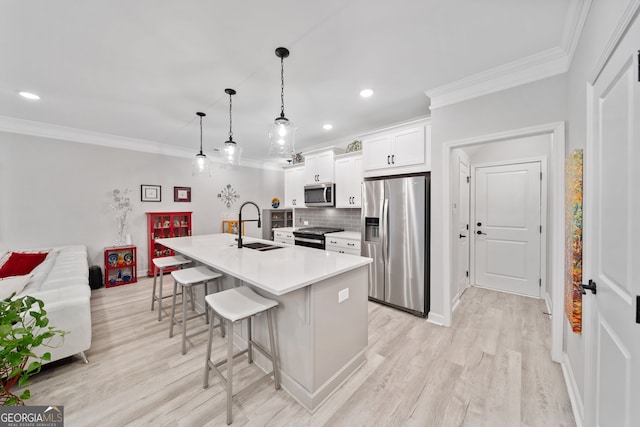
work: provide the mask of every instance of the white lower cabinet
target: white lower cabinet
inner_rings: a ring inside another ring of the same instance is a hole
[[[357,239],[342,237],[332,237],[330,233],[325,236],[325,249],[328,251],[357,255],[361,255],[361,242],[359,238]]]
[[[293,232],[289,231],[286,231],[274,230],[274,242],[294,245],[294,237]]]

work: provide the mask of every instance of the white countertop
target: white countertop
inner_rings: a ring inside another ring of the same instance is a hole
[[[335,237],[348,239],[353,240],[361,240],[361,233],[357,232],[347,231],[341,231],[343,232],[326,233],[332,237]]]
[[[232,234],[213,234],[198,236],[156,239],[157,242],[177,252],[211,267],[221,272],[237,278],[274,295],[282,295],[368,264],[372,262],[371,258],[337,253],[299,246],[284,245],[265,240],[248,237],[243,237],[243,243],[262,242],[282,246],[284,248],[263,252],[247,248],[239,249],[235,240],[236,236]]]

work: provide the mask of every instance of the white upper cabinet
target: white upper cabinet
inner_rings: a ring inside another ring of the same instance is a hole
[[[431,167],[430,161],[431,153],[431,131],[430,123],[407,126],[389,129],[367,135],[363,139],[363,164],[364,176],[375,176],[429,171]]]
[[[304,199],[304,186],[305,166],[296,166],[284,170],[284,192],[285,196],[284,205],[285,208],[305,208]]]
[[[318,152],[311,154],[305,154],[305,184],[325,183],[334,182],[334,150],[329,150],[331,151]]]
[[[337,156],[335,162],[336,208],[357,208],[361,207],[361,195],[363,175],[362,172],[362,156],[360,152],[356,154],[349,154],[341,156]]]

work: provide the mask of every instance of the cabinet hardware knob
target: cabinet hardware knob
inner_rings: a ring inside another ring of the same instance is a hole
[[[390,160],[391,156],[389,154],[387,157],[387,164],[389,165],[390,164]]]
[[[391,156],[391,160],[392,164],[395,164],[395,154]]]

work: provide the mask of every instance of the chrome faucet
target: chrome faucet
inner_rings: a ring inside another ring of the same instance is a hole
[[[239,210],[238,225],[238,248],[243,248],[242,241],[242,222],[243,224],[242,215],[242,210],[246,204],[250,204],[255,206],[258,212],[258,219],[246,220],[247,221],[257,221],[257,227],[261,229],[261,222],[260,209],[256,203],[248,201],[241,205]]]

